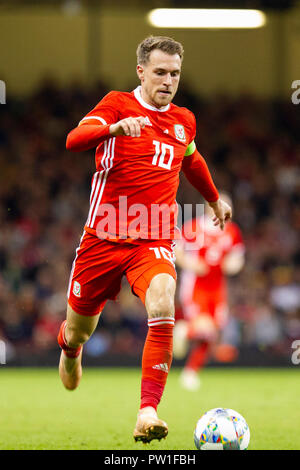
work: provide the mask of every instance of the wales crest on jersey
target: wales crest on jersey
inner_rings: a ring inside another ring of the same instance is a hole
[[[174,127],[175,133],[175,137],[179,140],[185,143],[186,139],[185,133],[184,126],[179,124],[175,124]]]
[[[79,282],[75,281],[74,280],[73,289],[73,294],[78,297],[81,297],[81,286]]]

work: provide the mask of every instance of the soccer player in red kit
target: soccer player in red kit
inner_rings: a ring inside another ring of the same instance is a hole
[[[182,168],[191,183],[197,188],[214,210],[214,223],[224,227],[225,221],[231,217],[231,208],[220,199],[204,159],[198,152],[194,143],[196,128],[195,116],[188,110],[171,104],[179,83],[183,54],[182,45],[172,39],[164,37],[148,37],[137,48],[137,74],[141,84],[132,92],[110,92],[82,119],[77,127],[70,132],[67,138],[67,150],[80,151],[96,148],[95,158],[96,168],[91,185],[90,209],[71,272],[68,293],[67,317],[61,326],[57,340],[62,349],[59,367],[61,380],[67,389],[74,389],[78,386],[82,372],[81,363],[82,347],[92,334],[107,299],[115,299],[120,289],[122,276],[126,275],[134,294],[140,298],[144,304],[148,315],[148,332],[145,342],[142,360],[141,401],[133,436],[136,441],[149,442],[166,436],[168,432],[167,424],[157,417],[157,407],[161,399],[171,364],[174,320],[174,298],[176,283],[173,250],[177,209],[175,198],[179,182],[179,173]],[[159,211],[168,213],[169,221],[160,215]]]
[[[191,346],[180,380],[183,387],[189,390],[197,390],[201,384],[198,373],[203,367],[213,350],[221,340],[221,334],[229,319],[227,285],[227,276],[236,275],[242,268],[244,264],[244,254],[245,250],[240,229],[234,222],[228,222],[222,231],[212,223],[210,208],[206,205],[205,215],[186,222],[182,228],[182,239],[178,243],[176,250],[176,263],[182,269],[179,290],[179,299],[182,309],[184,320],[177,320],[174,335],[174,354],[178,359],[186,356],[190,343]],[[220,193],[221,198],[231,206],[231,200],[226,193]],[[232,353],[227,346],[227,354]]]

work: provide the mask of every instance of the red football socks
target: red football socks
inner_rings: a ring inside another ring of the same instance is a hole
[[[78,348],[73,348],[69,347],[66,341],[65,336],[65,330],[67,322],[66,323],[66,319],[61,325],[57,339],[59,345],[62,349],[63,350],[65,355],[70,358],[74,358],[78,357],[82,348],[82,346],[76,347]]]
[[[149,318],[148,323],[149,328],[144,347],[142,362],[141,400],[141,404],[140,408],[150,406],[156,409],[161,399],[164,390],[172,360],[173,344],[173,329],[175,321],[173,317],[162,317],[158,318]]]

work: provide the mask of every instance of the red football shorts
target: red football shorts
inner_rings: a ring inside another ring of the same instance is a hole
[[[194,297],[193,301],[183,302],[182,308],[184,317],[187,321],[193,321],[196,317],[207,316],[212,318],[216,327],[220,328],[224,328],[228,320],[228,310],[227,303],[226,294],[223,289],[219,289],[221,290],[203,291],[197,290],[197,296],[194,292]]]
[[[101,239],[85,231],[77,249],[70,276],[68,291],[68,301],[74,312],[87,316],[92,316],[100,313],[108,299],[115,299],[121,288],[122,276],[126,276],[134,294],[139,297],[144,304],[146,292],[153,277],[158,274],[163,273],[170,274],[176,281],[176,272],[174,264],[173,242],[169,240],[143,240],[139,243],[115,242]]]

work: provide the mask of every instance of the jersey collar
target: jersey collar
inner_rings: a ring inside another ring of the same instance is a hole
[[[170,104],[166,105],[165,107],[159,108],[152,106],[145,102],[141,96],[141,86],[138,86],[134,91],[134,95],[137,100],[141,105],[147,109],[154,111],[160,112],[164,112],[169,110]]]

